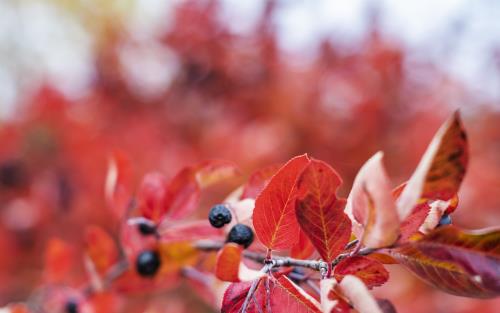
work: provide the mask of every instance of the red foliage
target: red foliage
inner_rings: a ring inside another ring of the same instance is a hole
[[[217,4],[201,5],[188,2],[177,7],[172,26],[164,35],[162,44],[176,55],[180,68],[162,94],[152,98],[144,97],[131,88],[121,70],[119,48],[133,39],[112,30],[97,48],[96,63],[97,77],[91,92],[78,100],[68,100],[52,86],[45,86],[24,104],[15,119],[0,123],[0,250],[9,255],[0,260],[0,305],[27,298],[29,306],[11,305],[8,312],[27,312],[35,307],[48,312],[65,312],[67,303],[73,300],[82,312],[200,312],[221,307],[224,312],[238,312],[245,301],[250,302],[246,312],[318,312],[326,307],[332,312],[391,312],[391,305],[373,297],[367,288],[382,285],[389,279],[385,265],[396,261],[435,287],[463,296],[490,297],[499,295],[499,233],[493,230],[472,234],[453,227],[436,227],[442,215],[453,213],[454,223],[468,227],[498,224],[499,155],[497,150],[499,114],[485,110],[480,115],[464,110],[465,121],[470,130],[468,138],[457,112],[437,132],[413,175],[409,175],[444,116],[452,110],[442,89],[464,92],[435,68],[420,67],[444,82],[436,87],[416,82],[417,78],[405,69],[406,50],[385,40],[375,31],[365,39],[360,49],[347,53],[338,45],[325,41],[316,58],[299,70],[278,48],[271,22],[274,8],[270,6],[262,16],[256,33],[248,38],[233,34],[217,17]],[[400,312],[440,311],[441,294],[402,274],[393,276],[382,289]],[[452,312],[495,312],[498,306],[493,302],[447,298],[445,310]],[[227,234],[236,222],[254,227],[256,240],[247,250],[225,242]],[[231,209],[233,221],[221,229],[212,228],[206,219],[209,206],[223,202]],[[138,256],[145,251],[156,253],[160,265],[152,277],[138,275]],[[385,151],[387,174],[378,156],[361,165],[380,148]],[[290,156],[306,152],[324,162],[301,155],[280,167]],[[390,193],[392,186],[409,178],[408,183]],[[343,214],[344,196],[353,201]],[[233,163],[212,158],[230,159],[242,167],[240,172]],[[153,230],[144,235],[142,222]],[[457,193],[463,181],[459,210]],[[471,139],[471,161],[467,139]],[[225,201],[224,195],[237,188]]]

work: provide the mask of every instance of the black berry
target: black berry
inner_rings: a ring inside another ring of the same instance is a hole
[[[146,236],[151,235],[156,233],[156,228],[153,224],[145,222],[140,222],[138,225],[138,229],[141,234]]]
[[[24,166],[22,162],[18,160],[10,160],[3,162],[0,166],[0,185],[1,185],[7,188],[15,188],[20,187],[24,184],[26,179],[26,175]]]
[[[72,300],[68,300],[70,301],[66,302],[64,311],[66,312],[64,313],[78,313],[78,306],[77,302],[76,302]]]
[[[448,225],[452,224],[452,220],[450,215],[448,214],[446,214],[442,216],[439,222],[438,227],[441,226]]]
[[[228,232],[227,242],[231,242],[236,243],[245,247],[246,248],[250,246],[254,239],[254,235],[253,231],[249,226],[242,224],[235,224],[231,229],[229,233]]]
[[[226,206],[222,204],[218,204],[218,205],[213,206],[210,211],[208,216],[210,224],[214,227],[216,228],[220,228],[227,224],[231,222],[232,218],[231,212],[229,210]]]
[[[138,256],[136,260],[136,269],[139,275],[146,277],[150,277],[154,276],[157,272],[160,266],[160,259],[159,254],[155,251],[148,250],[141,252]]]

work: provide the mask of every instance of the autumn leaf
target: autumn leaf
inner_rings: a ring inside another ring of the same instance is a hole
[[[154,172],[155,173],[148,173],[143,179],[138,192],[139,208],[142,216],[155,222],[156,223],[160,222],[169,208],[165,207],[163,202],[164,200],[167,183],[166,178],[162,174]]]
[[[338,281],[342,281],[343,278],[348,275],[353,275],[361,279],[368,288],[370,289],[374,287],[383,285],[389,279],[389,272],[384,268],[383,264],[375,260],[360,256],[353,256],[344,259],[334,267],[334,276]]]
[[[191,167],[185,167],[172,178],[169,183],[165,193],[163,206],[168,213],[168,217],[173,220],[184,218],[193,212],[198,206],[201,194],[200,186],[198,185],[197,176],[197,171]]]
[[[247,308],[246,313],[268,312],[281,313],[301,312],[308,313],[320,313],[321,311],[319,303],[302,289],[291,281],[285,276],[281,276],[277,278],[262,277],[258,280],[256,289]],[[243,283],[234,283],[229,286],[224,295],[221,313],[235,313],[240,312],[250,289],[252,284],[250,281]]]
[[[267,166],[253,173],[249,178],[247,182],[244,187],[241,197],[241,199],[251,198],[255,199],[265,187],[273,175],[280,169],[280,165],[275,165]]]
[[[423,280],[436,287],[449,293],[461,296],[483,298],[488,298],[500,295],[500,230],[468,232],[463,231],[453,226],[447,226],[439,228],[419,240],[407,243],[398,248],[390,250],[390,254],[403,265]]]
[[[260,241],[269,249],[285,249],[294,245],[298,241],[299,227],[295,215],[296,195],[295,184],[298,176],[309,162],[307,155],[302,155],[294,158],[289,161],[272,177],[270,181],[256,199],[255,208],[253,214],[253,223],[256,234]]]
[[[341,180],[337,173],[325,162],[312,159],[297,180],[297,190],[296,211],[297,219],[302,229],[309,238],[316,249],[317,249],[324,261],[329,262],[333,261],[337,255],[341,252],[349,240],[351,232],[351,222],[344,212],[345,200],[337,198],[336,193],[337,189],[341,183]]]
[[[159,271],[160,274],[166,274],[178,272],[182,268],[188,266],[193,266],[196,262],[199,256],[199,252],[190,242],[186,241],[184,242],[162,242],[158,244],[158,252],[160,256],[161,263],[161,267]]]
[[[438,131],[432,140],[415,171],[409,180],[401,194],[397,202],[399,216],[401,220],[405,219],[410,214],[421,199],[439,200],[446,201],[452,199],[457,192],[460,186],[465,174],[468,162],[468,147],[466,134],[461,121],[459,113],[457,112],[445,122]]]
[[[242,247],[233,243],[228,243],[218,252],[215,270],[215,274],[218,279],[225,281],[232,282],[249,281],[257,279],[265,275],[261,271],[251,270],[242,262]]]
[[[86,228],[85,237],[85,252],[91,260],[98,273],[102,275],[118,260],[118,251],[115,242],[111,236],[99,226],[91,225]]]
[[[347,201],[346,212],[353,224],[353,231],[360,240],[363,245],[372,248],[378,248],[390,246],[398,239],[399,233],[399,219],[394,199],[392,195],[391,184],[382,162],[383,154],[378,152],[363,165],[354,181],[353,186]]]
[[[292,258],[305,259],[309,258],[314,252],[315,251],[315,247],[305,233],[301,230],[299,233],[299,237],[298,241],[290,250],[290,255]]]

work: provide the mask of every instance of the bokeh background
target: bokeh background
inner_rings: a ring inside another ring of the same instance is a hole
[[[113,1],[85,0],[4,0],[0,2],[0,252],[0,305],[29,298],[43,280],[44,250],[50,237],[64,238],[79,253],[85,225],[92,223],[111,228],[103,194],[108,157],[116,149],[126,152],[133,165],[135,182],[147,171],[159,170],[170,176],[181,167],[208,158],[223,158],[239,164],[245,177],[258,168],[306,152],[331,164],[345,178],[340,193],[346,197],[358,168],[377,150],[385,151],[387,168],[395,186],[408,178],[437,128],[456,108],[461,110],[470,141],[471,160],[453,222],[468,229],[500,225],[500,21],[500,2],[492,0],[327,1],[284,0],[224,1],[131,0]],[[394,265],[390,282],[375,292],[393,301],[399,312],[498,313],[499,300],[482,301],[446,295],[429,287]],[[158,294],[129,299],[126,312],[209,312],[213,311],[185,285]],[[215,188],[200,210],[202,217],[211,202],[220,200],[234,185]]]

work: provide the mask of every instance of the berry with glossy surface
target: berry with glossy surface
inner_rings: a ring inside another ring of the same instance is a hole
[[[231,229],[229,233],[228,232],[227,242],[231,242],[244,246],[245,248],[249,247],[252,243],[254,239],[254,235],[253,231],[249,226],[242,224],[235,224]]]
[[[220,204],[213,206],[210,211],[208,218],[211,225],[216,228],[220,228],[227,224],[231,222],[232,218],[232,216],[230,211],[226,206],[222,204]]]
[[[145,222],[140,222],[138,225],[138,229],[141,234],[146,236],[151,235],[156,233],[156,229],[155,225]]]
[[[67,302],[66,302],[64,311],[66,312],[64,313],[78,313],[78,305],[76,301],[71,300]]]
[[[0,186],[7,188],[14,188],[21,187],[26,181],[26,175],[24,166],[22,162],[17,160],[10,160],[4,162],[0,164]]]
[[[450,215],[448,214],[446,214],[442,216],[439,222],[438,227],[441,226],[449,225],[452,224],[452,220]]]
[[[150,277],[154,276],[157,272],[161,264],[160,259],[158,252],[150,250],[142,251],[137,257],[136,262],[136,269],[139,274],[144,277]]]

